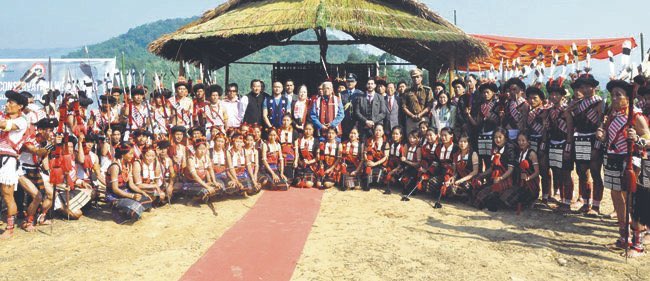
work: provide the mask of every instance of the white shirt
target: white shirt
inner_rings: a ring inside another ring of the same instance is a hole
[[[228,127],[232,127],[236,128],[240,127],[243,116],[245,111],[241,109],[245,107],[243,107],[243,100],[247,97],[243,97],[241,101],[239,100],[231,101],[227,99],[222,100],[222,109],[228,117],[227,123]]]

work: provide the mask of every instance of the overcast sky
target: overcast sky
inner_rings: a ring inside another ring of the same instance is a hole
[[[483,1],[457,0],[453,1],[425,0],[424,3],[453,23],[453,11],[457,10],[457,25],[467,33],[488,34],[536,38],[564,39],[636,36],[643,31],[650,37],[650,3],[646,0],[632,0],[619,3],[601,0],[583,1],[552,0],[538,1],[523,1],[487,0]],[[103,2],[83,0],[34,0],[32,1],[5,1],[0,12],[2,23],[0,30],[0,48],[42,48],[75,47],[97,43],[126,32],[132,27],[162,19],[195,16],[225,1],[204,0],[167,1],[153,0],[116,0]],[[638,52],[632,59],[639,62]]]

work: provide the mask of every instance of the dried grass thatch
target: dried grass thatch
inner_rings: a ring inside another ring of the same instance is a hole
[[[165,35],[150,43],[148,51],[165,58],[173,60],[208,61],[211,68],[218,68],[248,55],[260,49],[279,42],[308,29],[335,29],[348,33],[362,44],[370,44],[424,67],[437,67],[441,64],[448,65],[451,59],[460,64],[474,58],[487,55],[489,51],[486,45],[468,35],[429,9],[423,4],[413,0],[396,0],[390,1],[366,0],[231,0],[212,10],[206,11],[200,19],[185,26],[173,33]]]

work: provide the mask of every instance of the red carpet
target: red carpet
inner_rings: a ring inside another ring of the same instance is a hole
[[[322,191],[314,189],[292,189],[286,192],[276,191],[265,191],[253,207],[244,217],[228,230],[208,250],[183,276],[180,280],[290,280],[314,221],[319,211],[322,195]]]

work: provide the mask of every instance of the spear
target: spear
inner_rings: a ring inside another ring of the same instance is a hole
[[[577,46],[575,42],[573,43],[572,44],[572,53],[575,65],[575,70],[579,75],[580,70],[579,63],[579,55]]]
[[[589,40],[587,40],[586,59],[586,65],[584,69],[585,72],[588,73],[591,71],[590,62],[591,58],[592,48],[591,41]]]

